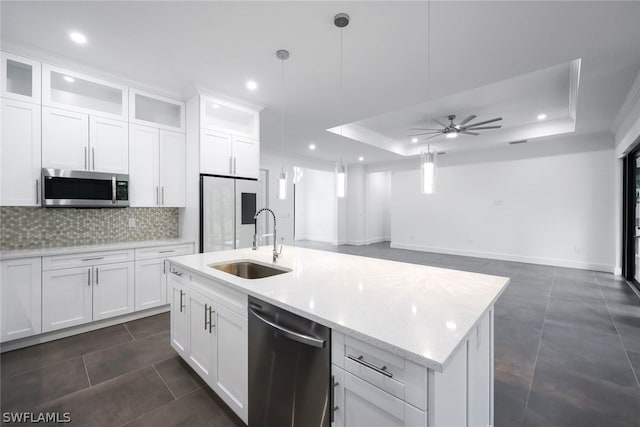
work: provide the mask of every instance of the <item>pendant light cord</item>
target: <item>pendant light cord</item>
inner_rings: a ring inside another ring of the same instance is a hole
[[[431,51],[430,47],[431,43],[431,1],[427,0],[427,65],[427,78],[426,97],[427,105],[429,105],[431,72],[430,63]],[[428,106],[427,111],[427,128],[430,123],[430,109]]]
[[[281,153],[284,153],[284,100],[285,96],[284,75],[284,59],[281,59],[281,121]]]
[[[343,136],[343,125],[344,103],[343,79],[343,27],[340,30],[340,135]]]

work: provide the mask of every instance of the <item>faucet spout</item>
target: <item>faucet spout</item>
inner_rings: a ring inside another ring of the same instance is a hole
[[[273,250],[273,262],[275,263],[282,252],[282,246],[278,252],[277,245],[277,232],[276,228],[277,224],[276,216],[272,210],[268,208],[263,208],[258,210],[254,216],[254,229],[253,244],[252,249],[257,251],[257,220],[260,214],[265,211],[271,213],[273,220],[273,237],[274,241]]]

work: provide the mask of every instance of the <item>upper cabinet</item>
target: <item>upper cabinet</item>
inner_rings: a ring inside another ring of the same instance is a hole
[[[235,135],[259,139],[259,132],[260,126],[259,117],[260,111],[257,109],[234,103],[205,96],[201,96],[200,101],[200,112],[201,128],[215,130],[228,133]]]
[[[131,89],[129,93],[130,99],[130,110],[129,121],[132,123],[156,127],[162,129],[185,132],[185,103],[180,101]]]
[[[9,53],[3,52],[1,54],[2,69],[1,72],[1,83],[2,97],[15,100],[39,104],[41,100],[41,63],[33,60]]]
[[[260,109],[213,98],[201,95],[198,103],[200,122],[199,144],[200,148],[200,173],[207,174],[224,175],[247,178],[259,178],[259,157],[260,153],[259,130],[259,119]]]
[[[91,77],[72,71],[52,66],[44,63],[42,69],[42,104],[47,106],[124,121],[128,121],[128,87]]]

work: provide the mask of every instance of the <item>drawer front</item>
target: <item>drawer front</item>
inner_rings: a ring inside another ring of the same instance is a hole
[[[169,274],[168,277],[171,277],[175,281],[184,286],[189,286],[191,280],[191,276],[188,271],[176,266],[173,264],[169,263],[168,270]]]
[[[47,256],[42,258],[43,271],[47,271],[68,268],[86,267],[104,264],[134,261],[134,249],[128,249],[126,250],[121,250],[94,252],[80,253],[64,255]]]
[[[138,260],[161,258],[192,254],[194,251],[193,244],[181,244],[177,245],[143,248],[135,249],[135,259]]]
[[[247,318],[247,311],[248,299],[247,295],[241,292],[231,289],[227,286],[197,275],[192,275],[191,282],[191,288],[202,294],[223,305],[245,318]]]
[[[400,399],[405,401],[422,410],[427,410],[427,398],[426,394],[427,386],[427,369],[396,355],[349,336],[344,336],[344,369],[349,372]]]

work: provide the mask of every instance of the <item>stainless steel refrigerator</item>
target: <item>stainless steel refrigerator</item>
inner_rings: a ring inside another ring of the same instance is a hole
[[[244,248],[252,246],[254,230],[254,222],[253,217],[256,211],[261,208],[264,201],[260,189],[260,184],[258,180],[201,175],[200,180],[200,252],[208,252]]]

